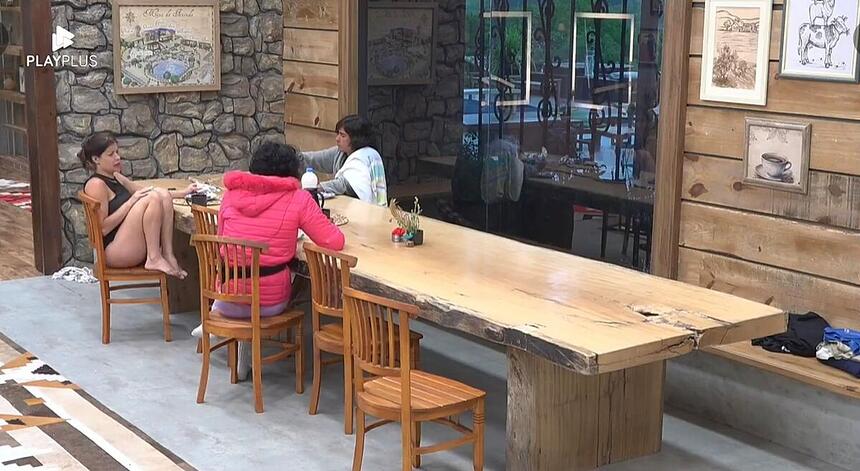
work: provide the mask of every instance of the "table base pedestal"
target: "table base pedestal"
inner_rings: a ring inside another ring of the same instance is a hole
[[[663,388],[665,376],[665,361],[592,376],[578,374],[530,353],[508,347],[507,470],[576,471],[593,469],[600,466],[659,452],[662,440]]]

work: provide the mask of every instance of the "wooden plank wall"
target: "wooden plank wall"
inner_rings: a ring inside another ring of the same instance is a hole
[[[782,32],[782,0],[774,0],[767,107],[701,101],[699,95],[704,3],[692,2],[689,65],[679,247],[678,276],[680,280],[738,294],[794,311],[814,310],[839,326],[860,328],[860,85],[784,79],[776,78]],[[808,194],[797,194],[747,186],[743,183],[744,123],[746,116],[811,122],[812,126],[811,156]]]
[[[315,150],[334,146],[334,126],[341,115],[341,102],[346,99],[340,88],[342,74],[348,69],[341,64],[341,49],[352,45],[343,43],[340,32],[347,18],[340,17],[350,0],[284,0],[284,64],[283,69],[285,84],[285,135],[287,142],[305,150]]]

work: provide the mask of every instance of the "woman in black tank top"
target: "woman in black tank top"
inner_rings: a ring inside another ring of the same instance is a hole
[[[121,161],[116,140],[111,133],[101,132],[91,136],[84,141],[78,157],[86,168],[95,172],[85,183],[84,192],[101,202],[100,213],[106,262],[108,266],[122,268],[143,265],[148,269],[158,270],[182,278],[188,275],[178,264],[173,251],[173,208],[172,199],[184,197],[196,189],[194,184],[182,191],[168,191],[144,186],[129,179],[121,174]]]

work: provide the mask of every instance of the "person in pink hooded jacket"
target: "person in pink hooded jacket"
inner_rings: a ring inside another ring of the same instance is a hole
[[[300,154],[292,146],[274,143],[265,143],[253,154],[249,167],[250,172],[233,171],[226,173],[223,180],[226,189],[220,208],[218,222],[218,233],[223,236],[264,242],[270,247],[260,255],[261,277],[260,284],[261,316],[266,317],[281,314],[291,299],[291,273],[288,263],[295,257],[299,230],[303,231],[317,245],[332,250],[343,250],[345,239],[343,233],[322,212],[310,193],[301,189],[299,178]],[[250,318],[250,305],[245,305],[216,301],[212,308],[221,312],[225,317]]]
[[[317,245],[332,250],[342,250],[345,242],[344,234],[326,218],[310,193],[301,189],[299,153],[292,146],[274,143],[264,143],[252,156],[248,172],[231,171],[223,178],[226,189],[219,212],[218,233],[223,236],[264,242],[270,247],[260,255],[261,277],[260,283],[261,317],[280,315],[290,302],[292,277],[288,263],[295,257],[299,230],[303,231]],[[220,311],[226,317],[247,318],[251,316],[250,305],[215,301],[211,309]],[[238,377],[245,380],[250,370],[250,343],[239,342]],[[191,334],[200,337],[203,328],[199,325]]]

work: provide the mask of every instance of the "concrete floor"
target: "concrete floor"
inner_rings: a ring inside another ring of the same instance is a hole
[[[194,403],[201,361],[194,352],[196,341],[188,333],[198,323],[196,314],[174,316],[174,342],[162,341],[160,316],[154,306],[121,306],[114,311],[111,345],[101,345],[98,287],[40,278],[0,282],[0,331],[66,375],[110,408],[200,470],[240,469],[343,470],[350,467],[355,438],[342,434],[340,368],[332,367],[325,378],[319,416],[307,415],[308,392],[301,396],[295,395],[293,370],[284,363],[267,366],[264,372],[265,414],[259,415],[253,412],[251,383],[229,384],[223,356],[215,358],[205,405]],[[685,414],[669,412],[664,419],[664,450],[656,455],[606,467],[613,471],[678,469],[689,470],[834,470],[833,466],[751,436]],[[505,357],[501,351],[419,323],[415,328],[424,333],[422,360],[425,369],[467,382],[488,392],[486,470],[505,469]],[[389,425],[368,435],[364,470],[398,469],[400,442],[398,427]],[[471,448],[426,456],[422,470],[470,470]],[[447,435],[446,431],[427,426],[425,436],[431,441]]]

